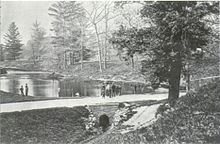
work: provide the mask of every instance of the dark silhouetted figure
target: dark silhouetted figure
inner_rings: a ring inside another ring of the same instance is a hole
[[[113,82],[111,88],[112,92],[111,93],[112,97],[115,97],[116,95],[116,86]]]
[[[135,83],[134,88],[134,94],[138,93],[137,92],[137,85]]]
[[[117,96],[121,95],[121,91],[122,87],[119,85],[117,85],[116,88],[116,95],[119,95]]]
[[[107,83],[106,87],[105,91],[106,89],[106,96],[112,97],[111,96],[111,88],[110,83]]]
[[[25,95],[28,96],[28,85],[26,83],[25,88]]]
[[[109,118],[107,115],[104,114],[100,116],[99,119],[99,125],[102,129],[103,132],[105,132],[110,125]]]
[[[104,99],[105,97],[106,91],[106,87],[104,83],[103,82],[101,89],[101,95]]]
[[[24,96],[24,89],[22,84],[20,90],[22,96]]]

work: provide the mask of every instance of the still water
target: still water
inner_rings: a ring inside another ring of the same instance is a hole
[[[25,86],[25,84],[27,84],[29,88],[29,90],[28,95],[32,96],[51,97],[57,97],[61,96],[68,97],[74,96],[77,92],[78,93],[82,96],[96,96],[100,95],[100,87],[98,83],[94,83],[78,80],[72,80],[67,81],[67,80],[63,81],[55,80],[48,78],[48,77],[50,73],[44,72],[34,72],[28,71],[30,72],[24,71],[8,71],[8,74],[4,75],[0,75],[0,90],[2,90],[8,92],[20,94],[20,90],[21,85]]]
[[[51,97],[72,97],[76,95],[77,92],[81,96],[100,96],[101,94],[101,83],[97,81],[84,81],[80,79],[68,80],[54,80],[48,77],[51,74],[46,72],[26,71],[8,71],[8,73],[4,75],[0,75],[0,90],[2,90],[8,92],[20,94],[20,90],[19,90],[22,84],[24,88],[26,83],[27,84],[29,88],[29,90],[28,95],[32,96]],[[133,85],[129,84],[123,84],[122,87],[122,94],[131,94],[135,91]],[[137,89],[137,93],[140,93],[140,89],[139,92]],[[146,92],[146,88],[144,91]]]

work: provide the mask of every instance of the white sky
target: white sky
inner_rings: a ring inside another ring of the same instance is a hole
[[[1,4],[1,43],[4,43],[4,34],[8,32],[8,28],[11,23],[12,22],[16,22],[15,23],[18,27],[20,33],[22,37],[22,41],[25,45],[29,39],[30,39],[32,30],[31,31],[32,25],[36,20],[41,23],[41,25],[45,30],[46,28],[47,35],[52,35],[52,32],[50,31],[51,27],[51,23],[53,19],[52,17],[48,15],[48,9],[52,3],[56,2],[54,1],[2,1]],[[84,7],[89,11],[91,6],[88,1],[83,1],[82,3]]]
[[[49,6],[52,2],[44,1],[37,1],[39,2],[33,1],[2,1],[1,4],[1,37],[2,43],[4,42],[3,35],[8,32],[8,28],[11,22],[15,22],[18,27],[22,37],[22,41],[25,45],[30,38],[31,32],[31,28],[34,21],[39,21],[43,27],[47,30],[47,33],[49,33],[51,24],[50,24],[52,19],[51,18],[48,14],[48,10]]]
[[[32,30],[31,31],[32,25],[36,20],[41,23],[41,25],[45,30],[46,28],[47,35],[52,35],[52,32],[50,31],[51,27],[52,17],[48,15],[48,9],[52,3],[56,2],[54,1],[0,1],[1,3],[1,30],[1,43],[4,43],[4,39],[3,36],[8,32],[8,28],[11,22],[15,22],[18,27],[20,33],[22,37],[22,44],[26,44],[29,39],[30,39]],[[83,1],[82,3],[85,8],[90,11],[91,7],[91,3],[87,1]]]

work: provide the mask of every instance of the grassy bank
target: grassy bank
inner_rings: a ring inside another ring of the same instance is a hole
[[[8,92],[5,92],[0,90],[0,104],[7,103],[22,102],[36,101],[47,100],[63,99],[75,99],[84,98],[87,96],[75,97],[45,97],[29,96],[21,96],[21,95]]]
[[[21,112],[5,113],[1,114],[1,143],[4,144],[14,143],[15,144],[28,144],[32,143],[37,144],[35,143],[52,144],[58,144],[77,143],[87,138],[87,134],[84,127],[84,123],[82,119],[84,117],[88,117],[89,112],[86,108],[82,107],[76,107],[72,108],[59,108],[39,110],[34,110]]]
[[[54,97],[55,98],[51,97],[40,97],[24,96],[20,96],[22,95],[12,93],[6,92],[0,90],[0,103],[4,103],[19,102],[34,101],[45,100],[58,99]]]
[[[36,110],[25,111],[21,112],[3,113],[1,115],[0,125],[1,129],[1,143],[4,144],[12,143],[21,144],[27,144],[31,143],[38,144],[42,143],[45,144],[68,144],[66,143],[73,144],[84,143],[88,142],[87,139],[92,139],[97,137],[97,136],[86,131],[84,121],[83,119],[89,115],[89,111],[84,107],[75,107],[73,108],[56,108]],[[99,105],[89,106],[89,108],[93,113],[96,117],[98,122],[100,115],[105,114],[109,116],[111,123],[115,112],[118,108],[118,103],[110,103],[105,105]],[[131,105],[135,104],[140,106],[144,105],[151,105],[162,101],[151,101],[146,101],[130,102]]]
[[[110,79],[115,80],[120,79],[118,80],[133,81],[139,81],[143,82],[145,81],[144,77],[140,72],[140,63],[137,63],[135,67],[136,68],[131,68],[131,66],[129,65],[125,65],[125,63],[119,61],[115,61],[113,62],[108,62],[107,65],[107,69],[104,69],[102,73],[99,70],[99,66],[98,62],[94,62],[86,63],[85,62],[84,67],[81,71],[81,65],[79,64],[77,64],[73,66],[68,68],[65,72],[66,75],[74,75],[78,76],[83,77],[94,79]]]
[[[122,129],[119,127],[108,133],[104,134],[98,138],[87,143],[90,144],[101,144],[106,143],[110,144],[121,143],[132,144],[147,143],[151,144],[166,143],[205,143],[214,144],[220,142],[220,90],[220,82],[219,80],[202,87],[196,92],[189,92],[186,96],[179,98],[174,108],[163,111],[158,111],[159,115],[160,115],[156,122],[149,126],[141,129],[122,134],[117,131]]]
[[[176,104],[172,110],[162,111],[158,111],[161,116],[155,124],[147,128],[141,130],[140,132],[144,133],[144,137],[151,142],[172,143],[219,143],[220,141],[220,79],[213,82],[203,86],[196,92],[189,92],[186,96],[179,98]]]

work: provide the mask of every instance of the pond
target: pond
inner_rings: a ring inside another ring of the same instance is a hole
[[[29,88],[29,90],[28,95],[32,96],[49,97],[72,97],[76,95],[77,92],[81,96],[100,96],[101,94],[101,82],[99,81],[85,81],[81,79],[78,78],[73,80],[55,80],[51,78],[49,78],[50,73],[46,72],[28,71],[19,71],[9,70],[7,74],[1,75],[0,76],[0,90],[13,93],[20,94],[19,88],[20,90],[21,85],[25,86],[25,84],[27,84]],[[122,94],[132,94],[134,89],[132,85],[130,84],[123,84],[122,89]],[[137,93],[140,93],[140,91],[137,90]]]

